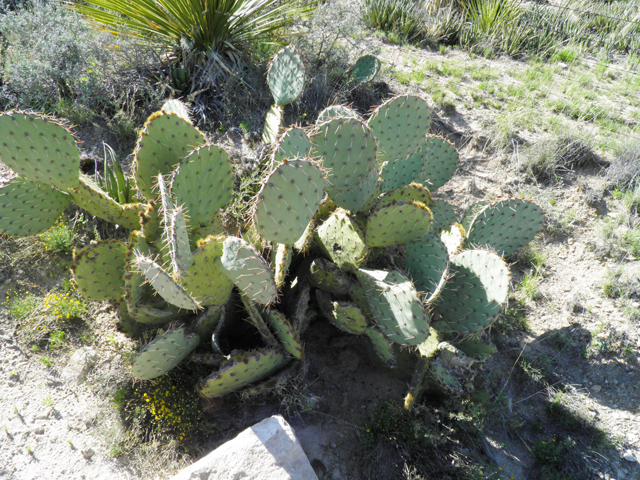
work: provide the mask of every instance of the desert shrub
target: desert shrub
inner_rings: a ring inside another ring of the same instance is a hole
[[[526,172],[539,181],[547,181],[555,179],[560,175],[567,173],[577,167],[596,164],[600,163],[600,159],[591,148],[589,139],[570,134],[557,139],[550,139],[536,143],[529,151],[522,165]]]
[[[421,34],[424,28],[425,16],[424,11],[419,8],[412,0],[364,0],[362,8],[362,17],[364,22],[368,27],[378,29],[386,32],[400,34],[405,41],[411,41],[417,39]]]
[[[607,188],[612,189],[618,188],[624,190],[636,187],[640,184],[640,142],[635,142],[630,144],[627,148],[619,153],[611,164],[607,169],[606,176],[606,182]]]

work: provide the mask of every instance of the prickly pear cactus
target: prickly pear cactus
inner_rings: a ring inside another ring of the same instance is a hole
[[[74,262],[72,268],[75,284],[82,295],[94,301],[115,300],[121,297],[124,293],[125,282],[124,278],[126,263],[127,248],[122,242],[115,240],[109,240],[91,244],[74,252]]]
[[[190,353],[196,348],[200,341],[200,337],[195,334],[187,334],[184,328],[179,328],[167,332],[146,346],[134,360],[131,372],[134,377],[143,380],[150,380],[166,373],[174,368]]]
[[[280,50],[274,57],[269,66],[267,74],[267,81],[271,92],[275,100],[276,105],[283,106],[295,101],[302,93],[304,89],[305,77],[305,68],[301,56],[294,46],[289,45]]]

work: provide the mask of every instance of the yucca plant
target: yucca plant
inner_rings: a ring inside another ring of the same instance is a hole
[[[89,0],[82,3],[70,4],[74,9],[117,33],[123,33],[141,37],[166,46],[175,52],[194,51],[199,53],[202,61],[213,60],[216,65],[227,70],[230,63],[236,63],[243,55],[257,53],[259,44],[274,43],[274,39],[281,30],[291,22],[295,15],[309,15],[316,1],[304,0],[297,2],[282,2],[278,0]]]

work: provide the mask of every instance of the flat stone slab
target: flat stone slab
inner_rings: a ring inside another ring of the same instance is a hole
[[[222,445],[203,458],[174,476],[170,480],[287,480],[318,480],[317,477],[291,427],[281,416],[276,415],[266,419],[255,425],[241,432],[238,436]]]

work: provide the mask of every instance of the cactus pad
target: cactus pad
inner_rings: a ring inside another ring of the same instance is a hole
[[[272,272],[269,266],[255,248],[244,240],[236,237],[227,237],[223,244],[223,255],[215,263],[236,285],[246,295],[252,300],[262,305],[268,305],[275,301],[277,293],[276,283]]]
[[[94,301],[113,300],[120,298],[124,293],[125,282],[124,278],[127,250],[126,246],[121,241],[109,240],[95,244],[91,244],[78,251],[74,252],[74,262],[72,268],[74,279],[79,291],[87,298]]]
[[[275,142],[278,136],[279,131],[283,113],[281,107],[277,105],[273,105],[268,111],[265,118],[265,122],[263,130],[262,142],[269,144],[271,144]]]
[[[303,347],[298,333],[293,327],[286,317],[281,313],[275,310],[271,310],[264,313],[263,316],[265,320],[275,333],[285,351],[294,357],[299,359],[303,358]]]
[[[293,244],[300,238],[316,211],[323,197],[325,181],[320,168],[311,161],[297,159],[284,161],[266,178],[258,195],[253,216],[253,221],[259,234],[265,239],[282,244]]]
[[[358,59],[351,69],[350,76],[353,81],[359,84],[371,81],[378,73],[381,67],[381,63],[379,59],[372,55],[364,55]]]
[[[408,155],[407,157],[385,162],[382,167],[380,174],[382,181],[381,188],[382,192],[389,192],[402,187],[414,181],[420,172],[423,166],[423,154],[420,149],[418,152]]]
[[[197,387],[200,395],[205,398],[211,399],[223,396],[250,384],[261,380],[273,374],[286,365],[287,359],[283,354],[272,349],[264,349],[233,356],[221,366],[220,370],[214,373],[200,382]]]
[[[353,281],[347,273],[332,262],[322,258],[316,258],[311,263],[309,271],[309,280],[313,286],[326,292],[341,295],[348,291]]]
[[[291,245],[277,244],[276,253],[274,260],[275,264],[273,269],[277,288],[280,289],[284,286],[285,282],[293,256],[293,249]]]
[[[535,236],[543,225],[544,219],[544,212],[539,206],[532,202],[518,199],[508,199],[491,204],[481,209],[473,218],[467,233],[467,243],[479,246],[487,246],[503,255],[510,255],[520,248],[528,244]]]
[[[489,341],[484,341],[480,339],[470,338],[454,343],[454,346],[465,354],[465,355],[483,360],[489,357],[497,352],[497,348]]]
[[[449,225],[458,221],[456,214],[452,206],[443,200],[433,199],[432,203],[429,207],[433,215],[433,223],[431,231],[438,236],[441,231],[449,226]]]
[[[319,124],[335,118],[349,118],[361,120],[361,119],[357,112],[350,108],[346,106],[342,105],[334,105],[327,107],[321,111],[319,115],[316,123]]]
[[[17,237],[24,237],[34,235],[42,232],[54,225],[57,219],[64,211],[71,201],[70,197],[47,186],[34,183],[22,178],[17,177],[12,179],[0,189],[0,209],[3,213],[0,217],[0,232]]]
[[[174,368],[188,355],[196,348],[200,341],[200,337],[195,334],[186,334],[183,327],[178,329],[169,331],[146,346],[135,359],[131,371],[132,375],[137,379],[148,380],[155,378],[168,372]]]
[[[397,361],[396,356],[393,350],[393,342],[383,335],[378,328],[372,326],[367,328],[364,333],[368,337],[372,344],[375,352],[378,356],[385,364],[388,368],[397,368]]]
[[[208,237],[199,241],[197,245],[198,249],[193,253],[193,263],[182,283],[185,288],[197,302],[204,306],[215,305],[221,305],[227,302],[231,295],[233,287],[233,283],[216,264],[216,259],[222,256],[223,248],[224,236]]]
[[[79,150],[72,134],[61,124],[42,115],[19,112],[8,112],[0,115],[0,160],[23,177],[33,182],[51,185],[62,191],[79,186]]]
[[[319,227],[317,231],[317,241],[320,247],[327,256],[340,268],[346,270],[355,270],[364,263],[368,248],[364,240],[365,237],[364,233],[358,224],[342,210],[337,210],[332,214],[330,218]]]
[[[431,206],[434,202],[428,189],[422,185],[416,183],[412,183],[397,190],[390,192],[379,198],[377,205],[378,208],[392,204],[396,202],[417,202],[422,204],[431,210]]]
[[[462,249],[465,239],[465,231],[461,224],[456,223],[451,224],[440,232],[440,238],[444,245],[445,245],[450,256],[458,254]]]
[[[421,203],[405,202],[398,202],[375,210],[368,218],[366,233],[366,244],[371,247],[381,247],[400,244],[423,237],[427,234],[431,225],[432,217],[430,210]]]
[[[354,303],[346,301],[333,301],[330,295],[320,290],[316,290],[315,295],[320,310],[326,319],[336,327],[347,333],[358,335],[363,334],[369,325],[363,310]]]
[[[187,120],[177,115],[158,112],[150,116],[139,136],[134,154],[135,158],[134,162],[135,178],[139,190],[145,198],[153,200],[156,196],[153,191],[153,183],[159,174],[169,174],[178,162],[196,147],[205,143],[205,136]]]
[[[431,118],[431,112],[425,100],[416,96],[397,96],[377,107],[368,121],[368,125],[377,139],[380,150],[378,159],[379,163],[386,161],[392,162],[398,159],[403,159],[417,151],[424,143],[424,139],[429,127]]]
[[[280,50],[274,57],[269,66],[267,74],[267,81],[271,92],[278,106],[283,106],[296,100],[302,93],[304,89],[305,77],[305,68],[300,55],[294,46],[287,46]]]
[[[223,149],[214,145],[206,145],[196,149],[181,161],[175,172],[172,182],[171,191],[179,205],[183,205],[190,220],[189,224],[191,228],[197,228],[210,224],[216,213],[230,203],[232,197],[233,183],[233,176],[228,153]]]
[[[274,162],[280,162],[285,159],[302,158],[308,158],[312,146],[309,137],[303,129],[298,127],[294,127],[287,130],[282,134],[279,140],[274,153]]]
[[[414,181],[423,184],[433,190],[437,189],[451,179],[457,169],[459,162],[459,155],[454,145],[444,138],[437,136],[429,135],[426,139],[426,144],[422,151],[423,155],[422,168],[420,172],[416,177]]]
[[[439,238],[433,235],[428,235],[415,241],[407,242],[405,260],[406,267],[418,290],[427,295],[426,303],[430,304],[437,298],[444,287],[449,271],[449,255],[446,247]]]
[[[425,341],[429,334],[429,319],[424,310],[411,281],[395,270],[389,272],[362,268],[355,272],[367,295],[367,300],[373,315],[374,320],[384,334],[393,341],[402,345],[417,345]]]

